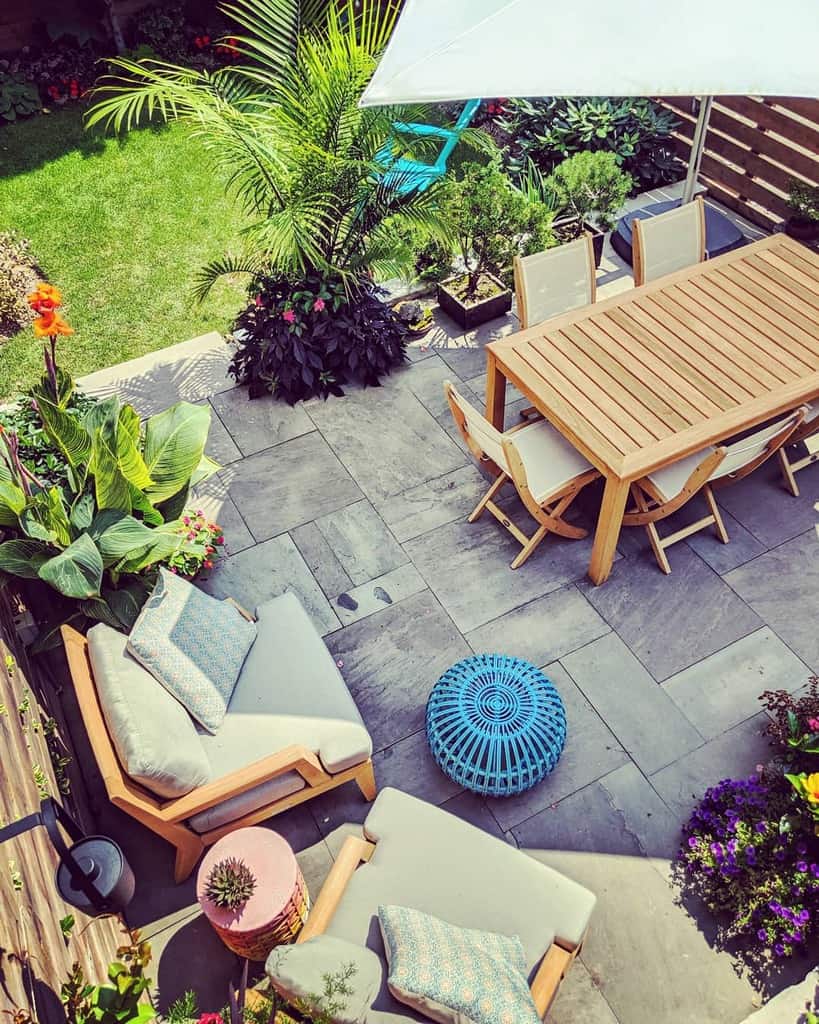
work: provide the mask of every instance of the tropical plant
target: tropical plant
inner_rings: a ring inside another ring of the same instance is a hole
[[[390,277],[407,271],[413,258],[407,247],[396,247],[386,219],[397,216],[421,225],[435,225],[435,190],[403,192],[396,182],[385,183],[377,155],[390,136],[395,119],[418,119],[423,111],[381,107],[359,108],[358,102],[392,30],[397,6],[372,0],[343,0],[329,4],[316,0],[234,0],[221,10],[241,27],[232,37],[245,62],[212,71],[182,68],[160,60],[111,60],[117,77],[103,80],[101,98],[89,113],[89,123],[105,122],[116,130],[131,127],[145,117],[184,121],[208,150],[249,216],[242,252],[216,260],[201,272],[197,292],[203,296],[220,274],[285,275],[295,282],[315,274],[336,275],[349,288],[356,288],[364,276]]]
[[[440,196],[441,216],[444,224],[454,239],[465,269],[465,295],[468,300],[477,293],[480,280],[491,272],[508,280],[514,256],[540,251],[556,243],[551,230],[552,212],[545,204],[530,201],[522,192],[512,186],[496,160],[488,164],[466,163],[461,167],[462,177],[447,179],[442,186]]]
[[[135,931],[131,935],[129,943],[117,949],[118,960],[108,966],[109,985],[92,984],[87,981],[82,966],[76,961],[61,989],[61,1001],[65,1009],[67,1024],[147,1024],[157,1016],[150,1003],[139,1001],[152,982],[143,974],[152,957],[150,943],[141,940],[139,932]]]
[[[523,173],[530,158],[547,174],[564,158],[578,152],[602,150],[613,153],[618,163],[640,188],[651,188],[681,177],[681,167],[675,155],[673,132],[679,122],[671,112],[647,98],[591,98],[545,97],[540,99],[515,99],[504,101],[505,115],[498,118],[497,123],[506,133],[508,141],[505,153],[505,165],[513,177]]]
[[[296,284],[288,277],[274,276],[258,278],[250,291],[256,296],[236,322],[236,337],[241,340],[228,370],[236,380],[249,386],[249,397],[256,398],[268,392],[291,403],[313,396],[343,395],[342,385],[352,381],[367,385],[377,385],[379,377],[404,359],[406,330],[394,312],[380,300],[372,283],[364,281],[349,292],[338,277],[316,273],[306,275]]]
[[[584,222],[590,222],[602,231],[610,230],[614,226],[616,215],[632,188],[632,177],[620,169],[614,154],[599,151],[578,153],[561,162],[543,184],[543,189],[554,195],[557,207],[575,222],[577,236],[582,232]]]
[[[13,122],[19,118],[38,112],[41,108],[38,92],[35,86],[18,73],[0,70],[0,122]]]

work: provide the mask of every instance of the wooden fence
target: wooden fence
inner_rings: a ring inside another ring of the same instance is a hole
[[[819,99],[762,98],[734,96],[717,98],[712,109],[701,168],[700,178],[713,198],[769,231],[789,215],[786,200],[792,179],[800,179],[819,186]],[[677,148],[681,159],[688,160],[696,117],[691,97],[666,97],[661,101],[677,115],[681,123],[676,135]]]
[[[74,962],[80,963],[88,980],[105,981],[107,968],[123,938],[122,924],[114,917],[90,919],[61,901],[55,886],[56,854],[43,828],[38,826],[0,845],[0,1018],[24,1023],[29,1020],[42,1024],[64,1024],[65,1018],[59,999],[60,988]],[[53,795],[86,829],[92,825],[85,804],[82,779],[75,761],[62,761],[73,754],[62,738],[67,734],[52,679],[38,667],[29,663],[14,636],[13,609],[6,590],[0,600],[0,825],[5,826],[38,810],[42,796]],[[71,914],[76,920],[69,936],[64,935],[59,922]]]

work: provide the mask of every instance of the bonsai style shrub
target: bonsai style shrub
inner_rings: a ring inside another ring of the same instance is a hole
[[[230,857],[215,863],[206,880],[205,887],[205,897],[216,906],[236,911],[245,904],[253,894],[257,884],[256,879],[248,866],[239,858]]]
[[[514,256],[542,251],[556,243],[551,229],[552,211],[544,204],[532,201],[513,186],[496,161],[487,165],[468,163],[462,166],[463,177],[446,179],[440,194],[441,216],[451,236],[455,239],[458,253],[466,270],[463,274],[447,283],[447,290],[468,302],[496,293],[501,289],[490,275],[497,275],[507,282],[511,281],[511,269]]]
[[[202,271],[197,294],[203,295],[220,275],[246,273],[253,279],[252,295],[262,292],[263,314],[248,308],[238,319],[240,349],[234,362],[237,379],[250,383],[254,396],[261,386],[290,401],[313,394],[338,394],[345,379],[374,383],[402,359],[400,327],[379,299],[371,282],[410,271],[415,256],[407,245],[395,245],[395,221],[429,227],[436,223],[435,185],[423,193],[401,191],[400,183],[385,184],[378,154],[391,135],[393,121],[423,119],[422,109],[359,108],[358,103],[392,30],[397,8],[370,0],[326,4],[313,0],[236,0],[226,10],[242,28],[237,47],[244,62],[209,71],[181,68],[163,61],[115,59],[111,64],[121,77],[105,83],[104,98],[91,110],[89,122],[105,121],[117,130],[136,124],[145,114],[184,121],[204,144],[247,213],[243,252],[214,261]],[[304,309],[305,294],[326,304],[323,308]]]
[[[671,112],[648,98],[589,98],[546,97],[534,100],[520,99],[504,100],[496,122],[508,137],[503,162],[513,178],[522,173],[530,159],[546,174],[565,158],[582,151],[600,151],[613,153],[619,165],[631,175],[636,186],[645,190],[683,177],[683,169],[675,154],[673,132],[679,122]]]
[[[610,230],[614,226],[617,212],[621,208],[633,185],[632,177],[620,169],[615,154],[599,151],[579,153],[565,160],[556,167],[545,183],[545,187],[553,193],[559,210],[571,217],[576,228],[572,229],[573,236],[577,237],[582,233],[584,221],[602,231]]]

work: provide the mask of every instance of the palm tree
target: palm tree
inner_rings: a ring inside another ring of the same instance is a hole
[[[88,115],[88,124],[104,122],[116,130],[129,129],[147,118],[183,121],[210,153],[250,217],[241,252],[218,259],[200,271],[196,292],[201,298],[220,275],[246,272],[254,276],[272,272],[297,279],[319,274],[335,276],[352,285],[371,275],[382,278],[406,272],[413,255],[384,221],[398,217],[431,231],[440,230],[435,208],[435,189],[402,195],[399,188],[382,184],[377,154],[390,137],[392,121],[424,118],[420,109],[358,108],[358,102],[392,30],[397,7],[372,0],[234,0],[221,8],[243,31],[233,34],[245,63],[212,71],[200,71],[157,60],[111,59],[115,74],[101,82],[100,99]]]

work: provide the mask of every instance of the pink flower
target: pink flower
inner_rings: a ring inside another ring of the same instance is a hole
[[[255,305],[258,307],[262,306],[263,302],[262,295],[258,293],[255,297]]]
[[[316,312],[322,312],[325,308],[325,303],[323,299],[317,298],[313,304],[313,310]]]
[[[811,730],[815,732],[819,732],[819,719],[815,718],[811,718],[807,720],[807,725]]]
[[[282,319],[286,322],[291,324],[295,322],[296,318],[295,310],[289,309],[282,312]]]
[[[224,1024],[223,1017],[218,1013],[214,1012],[202,1013],[198,1019],[197,1024]]]
[[[218,545],[224,545],[225,541],[224,537],[222,536],[217,536],[219,537],[215,538],[215,543]]]
[[[171,568],[170,566],[170,572],[174,574],[177,574],[177,568],[172,566]]]
[[[187,526],[190,525],[190,517],[184,515],[183,520],[183,524]]]

